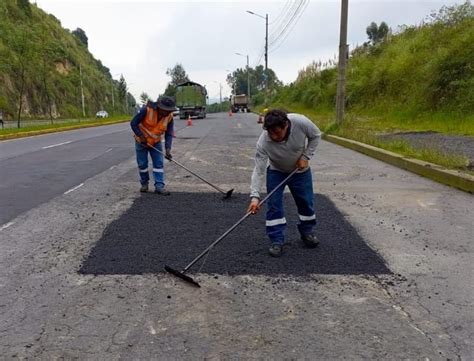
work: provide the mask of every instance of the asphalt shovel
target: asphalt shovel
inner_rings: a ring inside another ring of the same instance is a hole
[[[248,212],[240,219],[224,233],[193,260],[181,271],[176,270],[166,265],[165,265],[164,269],[171,274],[193,285],[193,286],[200,287],[199,283],[192,279],[192,278],[185,274],[192,266],[204,256],[216,245],[221,241],[249,216],[253,213]],[[258,205],[260,206],[271,197],[274,192],[286,183],[288,179],[294,175],[299,169],[295,169],[264,198],[260,201]]]

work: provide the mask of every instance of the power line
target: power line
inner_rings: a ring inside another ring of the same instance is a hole
[[[281,47],[281,46],[285,41],[288,37],[289,35],[295,27],[298,22],[304,13],[306,9],[309,4],[309,1],[304,1],[304,3],[303,7],[295,20],[282,39],[271,51],[271,53],[275,52],[277,49]],[[273,43],[276,44],[276,43],[277,42]]]
[[[285,2],[285,5],[275,21],[272,23],[278,24],[273,31],[269,36],[268,43],[269,48],[273,46],[272,52],[279,48],[283,43],[291,32],[309,4],[309,0],[300,0],[292,2],[290,1]],[[260,52],[260,56],[256,57],[257,61],[253,67],[257,67],[260,63],[262,59],[265,54],[265,46],[263,46],[263,50]]]
[[[271,43],[270,41],[270,46],[274,45],[288,30],[291,25],[294,21],[300,12],[304,4],[308,4],[306,0],[302,0],[294,12],[291,16],[291,17],[285,25],[285,26],[278,35]]]

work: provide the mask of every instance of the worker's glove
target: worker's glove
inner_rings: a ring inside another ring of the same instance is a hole
[[[145,147],[148,147],[147,141],[145,137],[143,136],[135,136],[136,141],[140,144]]]
[[[248,207],[247,212],[247,213],[250,212],[251,214],[255,214],[260,210],[260,206],[259,204],[260,200],[259,199],[254,197],[255,198],[251,198],[251,201]]]
[[[172,159],[171,149],[166,149],[165,154],[165,158],[171,161]]]
[[[308,168],[309,167],[309,163],[308,159],[307,159],[303,156],[297,161],[296,165],[296,169],[297,168],[300,170],[304,170]]]

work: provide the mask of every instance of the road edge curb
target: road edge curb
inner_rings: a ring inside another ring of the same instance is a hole
[[[363,143],[349,139],[327,134],[323,134],[323,139],[330,142],[359,152],[398,167],[430,179],[440,183],[454,187],[469,193],[474,193],[474,176],[445,168],[436,164],[408,157]]]

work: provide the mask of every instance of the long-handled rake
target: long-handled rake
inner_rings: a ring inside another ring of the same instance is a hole
[[[224,195],[223,199],[227,199],[230,198],[234,190],[235,189],[231,189],[227,191],[224,190],[208,181],[202,177],[186,167],[182,164],[175,160],[170,157],[167,157],[165,153],[164,152],[149,144],[148,145],[148,146],[160,153],[168,160],[173,162],[187,171],[193,175],[209,185]]]
[[[190,277],[185,274],[191,267],[212,249],[216,245],[235,229],[238,225],[242,223],[246,218],[252,214],[251,212],[248,212],[240,219],[223,234],[209,246],[200,254],[185,267],[181,272],[170,267],[165,265],[164,269],[168,272],[177,277],[197,287],[200,287],[200,285]],[[274,192],[287,182],[287,180],[295,174],[299,169],[295,169],[264,198],[258,204],[259,208],[265,201],[271,197]]]

